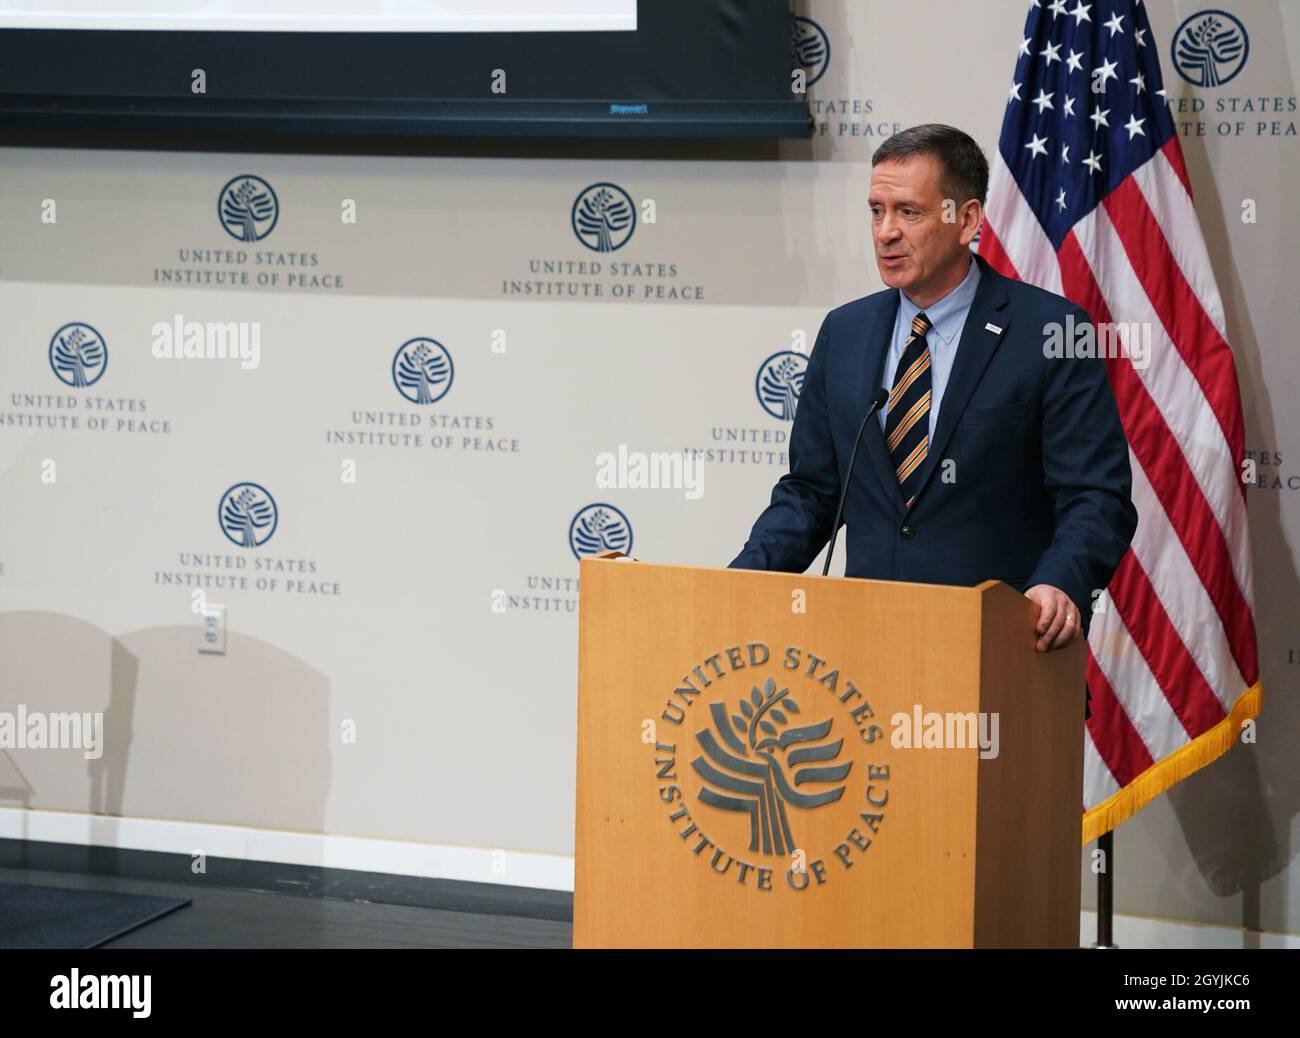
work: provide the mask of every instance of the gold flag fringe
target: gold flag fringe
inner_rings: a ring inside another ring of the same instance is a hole
[[[1082,843],[1086,844],[1121,824],[1149,802],[1191,774],[1224,754],[1236,741],[1243,722],[1259,715],[1262,699],[1262,685],[1258,682],[1237,699],[1228,715],[1216,725],[1152,766],[1104,801],[1082,815]]]

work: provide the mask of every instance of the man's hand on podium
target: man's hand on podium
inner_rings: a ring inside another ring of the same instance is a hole
[[[1039,584],[1027,589],[1023,594],[1038,605],[1040,610],[1036,631],[1039,636],[1035,646],[1037,651],[1044,652],[1062,648],[1069,645],[1078,637],[1081,627],[1078,611],[1071,599],[1061,589],[1045,584]]]

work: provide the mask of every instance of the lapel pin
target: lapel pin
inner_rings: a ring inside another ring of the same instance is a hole
[[[988,331],[997,334],[1001,334],[1003,330],[1002,328],[991,323],[986,323],[985,328]]]

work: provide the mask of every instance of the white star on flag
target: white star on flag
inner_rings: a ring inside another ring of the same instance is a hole
[[[1108,79],[1113,78],[1118,78],[1116,70],[1118,63],[1107,60],[1104,60],[1101,66],[1093,70],[1093,74],[1094,78],[1100,75],[1103,88]]]

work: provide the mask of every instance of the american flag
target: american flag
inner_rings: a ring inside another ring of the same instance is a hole
[[[1158,794],[1226,751],[1261,704],[1243,473],[1244,439],[1241,400],[1220,297],[1193,204],[1189,179],[1162,82],[1157,45],[1143,4],[1132,0],[1035,0],[1030,6],[1005,112],[978,251],[999,271],[1064,295],[1085,308],[1096,323],[1115,322],[1127,349],[1107,351],[1106,365],[1129,443],[1138,526],[1135,537],[1091,620],[1087,671],[1092,715],[1084,737],[1083,841],[1112,829]],[[1150,330],[1147,356],[1132,330]]]

